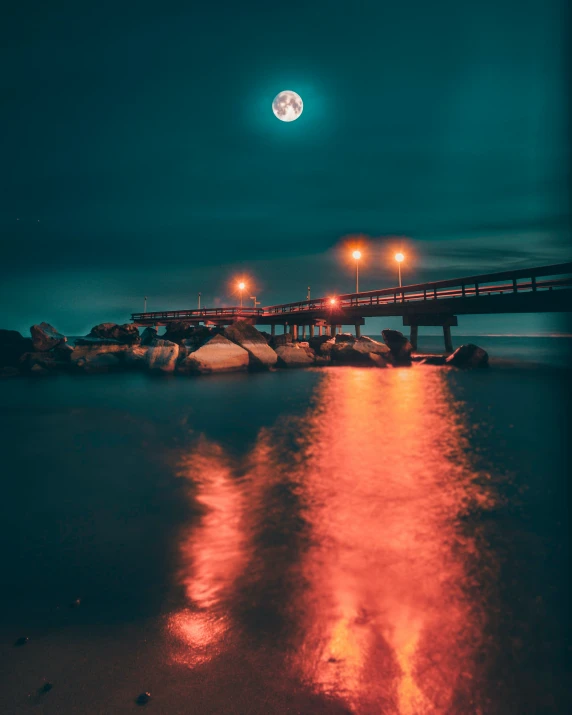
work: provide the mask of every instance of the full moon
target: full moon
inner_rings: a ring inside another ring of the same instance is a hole
[[[273,112],[278,119],[285,122],[290,122],[295,120],[302,114],[303,108],[303,102],[301,98],[296,92],[290,90],[286,90],[279,93],[274,99],[272,105]]]

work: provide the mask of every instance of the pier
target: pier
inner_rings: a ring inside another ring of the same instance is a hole
[[[419,327],[442,326],[446,351],[453,351],[451,328],[457,326],[459,315],[530,313],[548,312],[557,313],[572,311],[572,262],[560,264],[469,276],[458,278],[312,299],[259,308],[231,307],[133,313],[131,321],[138,326],[159,326],[178,321],[194,325],[225,326],[244,319],[258,326],[267,326],[274,336],[278,325],[285,333],[290,332],[295,340],[303,340],[318,334],[334,335],[342,331],[344,325],[354,326],[356,336],[360,336],[366,317],[401,317],[404,325],[410,329],[410,341],[416,350]]]

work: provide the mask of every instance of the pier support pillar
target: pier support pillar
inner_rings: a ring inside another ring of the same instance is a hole
[[[355,334],[356,338],[360,338],[361,336],[361,325],[357,324],[355,326]]]
[[[276,328],[275,324],[272,324],[271,327],[271,336],[274,337],[276,333]]]
[[[453,352],[453,347],[451,333],[451,325],[444,325],[443,328],[445,347],[445,352]]]
[[[312,323],[309,327],[309,337],[312,338],[314,337],[314,326]]]
[[[342,325],[338,325],[337,328],[337,334],[342,334],[342,327],[343,327]]]
[[[306,325],[303,325],[302,328],[302,340],[305,341],[306,339]]]
[[[298,325],[294,325],[292,326],[293,330],[292,333],[293,337],[293,341],[298,341]]]
[[[294,336],[294,325],[290,324],[292,325],[289,325],[289,331],[290,335]]]
[[[318,327],[318,335],[321,337],[323,334],[323,327],[324,326],[320,325]]]
[[[411,325],[410,332],[410,342],[414,351],[417,351],[418,343],[418,326],[416,325]]]
[[[284,327],[283,325],[284,330],[283,331],[285,335],[288,331],[288,323],[284,323]]]

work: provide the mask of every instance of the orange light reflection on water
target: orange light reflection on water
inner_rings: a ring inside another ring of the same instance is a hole
[[[326,690],[342,694],[359,711],[381,703],[384,712],[413,713],[446,712],[471,665],[470,645],[478,638],[465,592],[462,549],[470,546],[457,530],[459,515],[480,496],[466,455],[462,421],[440,370],[406,370],[380,371],[349,368],[330,372],[320,386],[316,409],[309,417],[309,459],[305,467],[308,506],[316,544],[305,557],[305,577],[311,582],[315,606],[306,625],[308,635],[300,667]]]
[[[242,480],[232,479],[229,462],[221,450],[201,443],[185,460],[184,471],[197,486],[195,498],[205,509],[199,526],[191,530],[182,543],[183,566],[181,573],[191,608],[173,616],[172,627],[178,636],[211,657],[227,645],[223,638],[234,612],[233,633],[243,633],[240,649],[256,649],[232,606],[245,595],[256,605],[273,592],[264,581],[278,582],[292,622],[282,640],[270,639],[272,649],[281,656],[284,669],[304,687],[342,699],[353,712],[412,715],[458,711],[458,702],[470,703],[475,650],[481,638],[480,596],[472,592],[467,577],[466,558],[477,546],[460,530],[459,517],[474,503],[485,508],[491,498],[475,480],[476,474],[468,459],[463,406],[452,399],[442,370],[429,368],[384,370],[344,368],[324,371],[307,415],[295,420],[293,444],[284,450],[284,423],[264,432],[242,464]],[[295,497],[272,502],[271,523],[280,525],[275,547],[266,545],[261,536],[268,528],[269,496],[273,485],[286,485]],[[284,537],[285,529],[304,529],[306,547]],[[294,502],[300,518],[287,521]]]
[[[241,528],[242,504],[242,494],[233,476],[229,461],[218,446],[201,439],[193,453],[185,458],[180,466],[180,476],[193,485],[193,501],[200,507],[202,514],[198,526],[193,526],[184,533],[181,540],[181,559],[180,580],[184,586],[190,608],[171,615],[169,629],[193,649],[179,652],[178,659],[194,665],[209,659],[217,652],[217,645],[230,627],[230,618],[226,608],[235,581],[244,568],[244,536]]]

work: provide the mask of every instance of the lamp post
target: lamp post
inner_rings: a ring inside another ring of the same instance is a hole
[[[250,299],[253,300],[255,310],[257,305],[260,305],[260,301],[257,301],[257,297],[255,296],[250,296]]]
[[[355,260],[356,264],[356,293],[360,292],[359,291],[359,261],[362,255],[360,250],[354,250],[352,254],[352,256]]]
[[[240,292],[240,306],[242,309],[243,305],[243,292],[247,285],[243,282],[239,282],[238,284],[238,288]]]
[[[201,306],[201,292],[199,292],[198,295],[198,309],[200,312]]]
[[[402,286],[401,265],[401,264],[404,260],[405,256],[402,252],[399,252],[395,254],[395,260],[396,260],[398,264],[399,285],[400,289]]]
[[[307,288],[307,296],[306,300],[310,300],[311,298],[311,290],[309,285]]]
[[[144,296],[144,313],[148,312],[147,311],[147,296]]]

